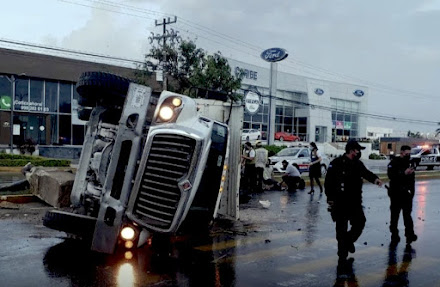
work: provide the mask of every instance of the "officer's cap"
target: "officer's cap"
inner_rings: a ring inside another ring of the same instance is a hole
[[[347,142],[345,149],[347,152],[351,150],[362,150],[366,148],[362,146],[354,139],[349,139]]]

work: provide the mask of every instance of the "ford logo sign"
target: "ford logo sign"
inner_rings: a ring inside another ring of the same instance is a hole
[[[315,89],[315,94],[319,95],[323,95],[324,94],[324,90],[319,88]]]
[[[364,91],[357,89],[359,90],[355,90],[353,93],[354,95],[360,97],[364,96]]]
[[[266,61],[269,62],[277,62],[287,58],[288,54],[287,51],[281,48],[271,48],[266,50],[261,53],[261,58]]]

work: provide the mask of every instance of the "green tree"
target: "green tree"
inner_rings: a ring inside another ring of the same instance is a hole
[[[411,138],[422,138],[422,134],[421,136],[420,132],[418,132],[414,133],[409,130],[407,133],[407,136]]]
[[[178,46],[168,46],[165,48],[167,57],[166,64],[166,73],[168,76],[168,90],[189,95],[190,88],[195,87],[217,91],[222,91],[227,93],[236,97],[237,96],[233,93],[241,87],[241,77],[236,77],[231,74],[231,69],[226,59],[218,52],[213,55],[209,55],[202,49],[197,47],[194,41],[190,40],[182,40]],[[153,46],[145,58],[145,63],[140,67],[136,73],[138,83],[145,83],[145,79],[152,76],[154,71],[159,67],[159,63],[163,58],[163,52],[162,47]]]

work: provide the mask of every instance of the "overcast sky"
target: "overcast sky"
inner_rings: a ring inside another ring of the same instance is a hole
[[[289,51],[289,57],[280,64],[279,70],[313,77],[362,84],[369,88],[369,113],[436,122],[440,122],[440,98],[437,94],[440,71],[440,0],[365,0],[296,0],[248,1],[226,0],[219,1],[199,0],[132,0],[128,1],[50,0],[41,1],[27,0],[16,0],[2,3],[0,39],[5,39],[47,45],[132,59],[142,60],[150,45],[148,39],[151,32],[158,33],[162,30],[154,25],[154,19],[161,19],[165,16],[178,15],[177,23],[169,26],[179,31],[183,38],[195,39],[198,46],[211,52],[220,51],[226,56],[264,67],[269,65],[259,58],[261,50],[272,47],[281,47]],[[369,119],[367,125],[390,127],[397,131],[411,130],[431,133],[438,127],[432,123],[424,125]],[[11,45],[0,42],[2,47],[11,47]]]

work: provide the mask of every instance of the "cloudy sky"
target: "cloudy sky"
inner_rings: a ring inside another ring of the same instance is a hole
[[[58,47],[138,60],[142,60],[150,45],[148,39],[152,32],[159,33],[161,28],[155,27],[154,20],[174,15],[178,17],[177,23],[169,26],[179,31],[183,38],[195,39],[198,46],[212,52],[221,51],[225,56],[262,66],[268,66],[258,57],[262,50],[271,47],[283,47],[289,52],[289,57],[279,65],[280,70],[318,78],[362,84],[370,88],[369,113],[429,122],[425,124],[369,119],[369,125],[391,127],[396,131],[414,130],[431,134],[438,127],[433,123],[440,122],[440,98],[437,94],[440,71],[440,35],[437,31],[440,26],[440,0],[365,0],[297,0],[247,1],[225,0],[220,1],[202,0],[108,0],[47,0],[43,1],[17,0],[2,3],[0,22],[3,28],[0,32],[0,45],[4,47],[14,47],[3,40],[9,40]]]

